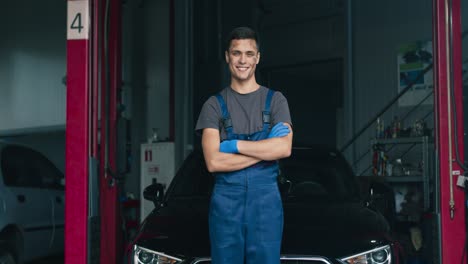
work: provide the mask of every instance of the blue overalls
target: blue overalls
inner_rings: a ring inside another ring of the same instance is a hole
[[[283,226],[283,209],[277,183],[278,165],[276,161],[272,162],[262,161],[250,167],[238,171],[215,174],[215,184],[210,203],[209,222],[212,264],[241,264],[245,263],[268,264],[280,264],[280,250]],[[270,130],[270,104],[274,91],[269,90],[263,113],[263,130],[249,135],[233,133],[232,124],[225,102],[219,93],[217,98],[222,110],[224,127],[226,131],[228,140],[235,139],[256,141],[266,139]]]

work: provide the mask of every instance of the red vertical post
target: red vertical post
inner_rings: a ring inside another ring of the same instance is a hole
[[[123,250],[121,223],[121,215],[118,197],[119,193],[119,187],[115,178],[118,174],[116,163],[117,141],[117,135],[118,103],[122,80],[121,79],[121,28],[122,10],[121,1],[117,0],[106,0],[109,2],[104,1],[102,15],[109,21],[103,21],[103,32],[104,36],[102,40],[104,47],[103,51],[102,74],[102,86],[101,93],[102,97],[101,140],[101,164],[102,172],[100,192],[101,224],[101,242],[100,263],[105,264],[121,263]],[[107,42],[103,41],[107,38]]]
[[[462,188],[456,186],[457,174],[463,172],[456,160],[456,150],[458,149],[462,163],[464,146],[463,137],[462,95],[461,30],[461,0],[434,0],[434,32],[433,36],[434,42],[435,103],[436,143],[437,152],[439,159],[440,197],[441,249],[441,263],[445,264],[460,263],[466,263],[465,243],[466,239],[464,192]],[[451,88],[456,96],[451,97]]]
[[[65,263],[72,264],[87,264],[87,241],[88,191],[88,172],[89,142],[89,92],[90,88],[89,75],[89,2],[85,0],[69,0],[67,10],[67,92],[66,123],[66,182],[65,195],[66,199],[65,218]]]
[[[100,89],[100,63],[102,60],[102,44],[100,44],[102,40],[102,1],[98,0],[94,0],[90,6],[92,11],[91,22],[92,32],[89,34],[92,36],[91,45],[92,54],[91,61],[92,65],[91,78],[92,87],[90,104],[91,103],[91,151],[91,156],[97,160],[99,159],[98,153],[99,139],[99,127],[100,111],[99,107]]]

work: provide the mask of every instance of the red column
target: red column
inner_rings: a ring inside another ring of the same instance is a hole
[[[458,148],[462,163],[464,150],[463,133],[462,98],[461,27],[461,0],[434,0],[434,45],[435,101],[436,145],[439,161],[440,197],[441,245],[442,252],[441,259],[443,264],[466,263],[465,244],[466,238],[464,204],[464,192],[462,188],[456,186],[458,172],[464,173],[456,160],[456,149]],[[450,89],[454,89],[455,96],[451,97]],[[452,52],[452,60],[450,60],[450,52]],[[454,36],[451,42],[450,35]],[[457,121],[457,130],[454,128]],[[452,8],[448,5],[452,2]],[[457,107],[455,112],[454,103]]]
[[[108,0],[108,6],[105,5],[106,1],[103,1],[103,12],[99,13],[104,17],[108,17],[108,21],[103,21],[103,34],[105,34],[102,39],[103,47],[102,75],[101,102],[103,118],[101,118],[101,175],[100,198],[101,226],[100,263],[105,264],[113,264],[122,262],[123,249],[121,223],[121,213],[118,199],[119,191],[118,183],[114,177],[119,177],[116,164],[117,124],[117,111],[122,80],[121,79],[121,23],[122,13],[121,8],[122,3],[118,0]],[[103,41],[107,38],[107,44]]]
[[[120,227],[120,216],[117,185],[111,174],[116,174],[116,133],[118,93],[121,83],[121,2],[117,0],[109,0],[108,6],[104,0],[68,0],[67,37],[67,93],[66,164],[65,263],[78,264],[84,264],[88,262],[88,214],[89,158],[92,157],[99,160],[100,170],[99,169],[100,188],[99,192],[100,202],[101,239],[100,246],[100,263],[120,263],[122,258],[122,237]],[[102,100],[99,108],[98,97]],[[108,23],[104,20],[109,17]],[[99,129],[98,119],[101,123]]]
[[[66,183],[65,194],[66,198],[65,219],[65,263],[72,264],[82,264],[87,263],[87,226],[88,204],[88,168],[89,146],[89,91],[90,87],[89,78],[89,30],[88,26],[89,18],[89,5],[87,0],[68,0],[67,29],[67,96],[66,119]]]

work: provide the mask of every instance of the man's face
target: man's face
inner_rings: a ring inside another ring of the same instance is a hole
[[[231,43],[229,50],[225,52],[226,62],[228,63],[232,78],[234,78],[240,81],[245,81],[250,79],[254,77],[256,66],[258,63],[260,58],[260,54],[257,49],[256,41],[252,39],[233,39]]]

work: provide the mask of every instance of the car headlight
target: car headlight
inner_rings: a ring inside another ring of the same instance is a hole
[[[134,247],[133,254],[134,264],[177,264],[182,262],[182,259],[177,258],[163,253],[151,250],[135,245]]]
[[[364,252],[350,256],[342,258],[341,257],[341,261],[351,264],[390,264],[392,263],[390,246],[389,245],[377,248]]]

